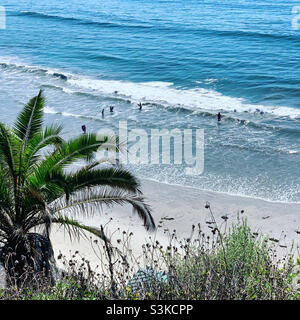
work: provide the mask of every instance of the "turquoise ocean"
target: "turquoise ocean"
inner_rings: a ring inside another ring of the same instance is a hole
[[[300,202],[300,31],[292,28],[292,8],[300,2],[287,0],[131,0],[57,0],[47,1],[1,0],[0,4],[6,11],[6,29],[0,29],[0,121],[11,124],[28,99],[36,95],[39,89],[43,89],[46,97],[46,123],[57,122],[64,124],[66,137],[81,133],[81,125],[85,124],[88,131],[96,131],[107,126],[117,131],[119,121],[128,121],[128,128],[159,129],[204,129],[205,155],[204,171],[202,175],[186,176],[183,165],[139,165],[129,166],[138,176],[163,182],[234,194],[286,202]],[[219,111],[223,115],[222,122],[218,125],[216,116]],[[137,105],[140,101],[145,105],[141,112]],[[110,105],[114,105],[114,113],[110,114],[108,109]],[[104,108],[106,112],[103,119],[100,112]]]

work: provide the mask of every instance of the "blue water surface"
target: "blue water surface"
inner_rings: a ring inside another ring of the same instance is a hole
[[[69,136],[79,131],[83,122],[91,132],[106,126],[117,129],[120,120],[126,120],[130,129],[140,127],[149,131],[154,128],[205,129],[205,172],[198,176],[187,177],[184,173],[184,166],[131,166],[132,170],[140,177],[212,190],[282,201],[300,201],[300,175],[299,171],[300,149],[300,31],[292,28],[292,9],[298,1],[263,0],[203,0],[113,0],[43,1],[5,0],[0,3],[6,10],[7,29],[0,31],[0,121],[11,123],[26,101],[42,88],[47,99],[46,120],[63,122]],[[100,111],[113,104],[116,111],[102,119]],[[220,111],[223,116],[222,124],[217,126],[216,115]],[[141,101],[146,105],[140,113],[136,104]]]

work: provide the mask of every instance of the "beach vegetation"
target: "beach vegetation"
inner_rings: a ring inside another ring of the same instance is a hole
[[[143,245],[143,259],[148,261],[146,268],[141,266],[135,255],[130,249],[130,242],[131,234],[126,234],[122,240],[127,255],[125,264],[121,256],[112,258],[113,273],[99,271],[108,269],[109,263],[101,261],[93,271],[90,262],[80,256],[78,252],[70,258],[64,255],[59,256],[65,267],[59,282],[54,286],[42,285],[34,290],[23,290],[15,287],[0,291],[0,299],[59,300],[203,300],[300,300],[300,289],[299,284],[300,278],[299,263],[289,251],[277,257],[278,250],[267,236],[257,235],[250,228],[245,219],[241,219],[225,231],[219,233],[214,230],[209,234],[203,233],[200,226],[193,226],[192,231],[193,236],[185,239],[178,239],[175,230],[169,234],[170,242],[166,247],[154,239]],[[102,250],[108,259],[108,253],[103,242],[93,243],[95,250]]]

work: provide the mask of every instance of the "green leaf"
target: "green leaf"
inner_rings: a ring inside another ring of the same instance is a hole
[[[27,145],[27,141],[33,137],[39,130],[40,132],[43,122],[43,113],[45,100],[42,94],[42,91],[40,90],[38,95],[30,100],[25,106],[22,112],[18,116],[14,126],[15,132],[16,134],[23,143],[23,149],[24,151]]]

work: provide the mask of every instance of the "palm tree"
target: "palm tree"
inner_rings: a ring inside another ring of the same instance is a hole
[[[99,211],[103,206],[130,204],[144,222],[146,229],[154,229],[155,225],[150,208],[144,201],[138,180],[129,172],[119,167],[99,167],[100,162],[94,160],[95,152],[100,148],[109,148],[110,137],[103,137],[100,142],[94,134],[83,134],[66,142],[61,136],[62,127],[55,125],[48,126],[42,129],[45,99],[41,90],[38,95],[30,100],[18,117],[12,128],[0,123],[0,228],[1,260],[5,267],[10,279],[14,279],[17,284],[24,280],[25,273],[28,277],[28,267],[31,271],[31,275],[41,271],[45,277],[51,277],[51,260],[53,263],[53,252],[49,236],[52,224],[59,224],[65,227],[71,236],[85,230],[101,238],[105,237],[100,229],[84,225],[73,219],[74,213],[92,214]],[[85,160],[85,165],[77,170],[66,170],[75,162]],[[40,233],[34,233],[35,228],[40,228]]]

